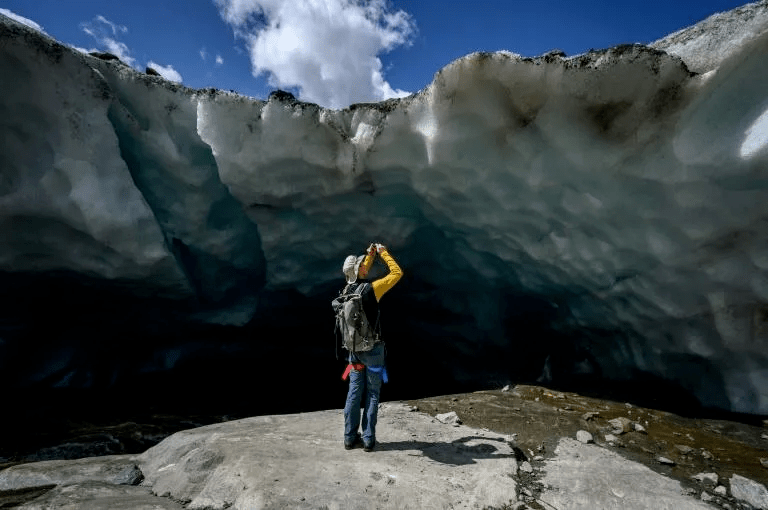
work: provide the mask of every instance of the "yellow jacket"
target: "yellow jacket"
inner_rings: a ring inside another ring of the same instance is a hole
[[[399,281],[403,274],[401,269],[386,249],[379,254],[388,267],[389,273],[385,276],[371,283],[377,301]],[[375,258],[375,251],[373,255],[367,254],[361,265],[370,270]]]

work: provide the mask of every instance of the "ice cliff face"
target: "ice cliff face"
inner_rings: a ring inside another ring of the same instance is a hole
[[[693,396],[706,406],[768,414],[768,74],[766,22],[767,1],[730,13],[749,21],[750,38],[733,37],[696,75],[686,65],[686,48],[704,48],[712,29],[689,34],[686,47],[657,43],[683,58],[636,44],[569,57],[556,53],[528,59],[506,52],[467,55],[439,71],[430,86],[407,98],[331,111],[276,93],[265,102],[215,90],[193,90],[138,72],[118,62],[81,54],[0,15],[0,297],[0,363],[5,381],[18,387],[105,387],[135,384],[173,370],[199,381],[206,370],[220,378],[240,369],[271,372],[284,361],[317,374],[334,357],[330,301],[342,285],[341,261],[374,241],[388,244],[406,276],[382,302],[384,335],[389,339],[390,364],[404,386],[456,380],[480,385],[508,380],[537,380],[553,384],[653,381]]]

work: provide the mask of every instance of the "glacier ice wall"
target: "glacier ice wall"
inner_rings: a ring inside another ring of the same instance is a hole
[[[0,362],[6,382],[19,387],[109,387],[169,373],[207,382],[206,370],[220,378],[239,370],[274,373],[276,360],[319,374],[333,369],[318,366],[333,359],[333,326],[329,303],[341,285],[341,261],[374,241],[386,243],[405,271],[405,278],[382,302],[390,365],[400,385],[444,385],[451,380],[479,385],[527,380],[561,385],[623,383],[643,391],[675,387],[707,407],[768,414],[768,88],[768,34],[749,25],[753,36],[720,52],[716,66],[702,75],[691,72],[682,58],[638,44],[569,57],[555,52],[532,59],[505,52],[466,55],[438,72],[429,87],[407,98],[329,111],[279,92],[262,101],[210,89],[194,90],[137,72],[117,61],[82,54],[0,16],[0,223],[4,235],[0,239]],[[749,16],[768,10],[764,1]]]

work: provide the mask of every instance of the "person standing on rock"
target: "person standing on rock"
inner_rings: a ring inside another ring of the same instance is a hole
[[[341,328],[343,347],[349,351],[348,364],[343,379],[349,378],[349,388],[344,411],[344,447],[349,450],[362,442],[365,452],[373,451],[376,441],[375,433],[381,384],[386,381],[385,356],[385,345],[381,338],[379,320],[380,316],[379,301],[402,277],[402,271],[384,245],[371,243],[366,255],[346,257],[342,268],[347,284],[332,304],[337,317],[337,327]],[[367,281],[368,273],[375,259],[377,253],[390,270],[387,275],[372,282]],[[362,421],[362,436],[358,431]],[[361,418],[361,404],[363,409]]]

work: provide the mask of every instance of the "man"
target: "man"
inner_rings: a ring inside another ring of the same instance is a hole
[[[365,452],[371,452],[376,444],[375,433],[381,383],[386,373],[384,365],[385,350],[384,343],[379,337],[379,300],[399,281],[403,273],[384,245],[373,244],[368,248],[366,256],[348,256],[343,265],[343,271],[348,285],[345,289],[345,295],[354,292],[357,287],[367,282],[368,273],[377,253],[390,269],[388,274],[366,286],[362,294],[362,306],[369,324],[374,331],[375,341],[372,349],[362,352],[349,350],[349,363],[345,376],[349,375],[350,383],[344,411],[345,428],[344,433],[344,444],[346,449],[351,449],[362,441]],[[363,407],[362,422],[362,437],[358,431],[361,424],[361,402]]]

